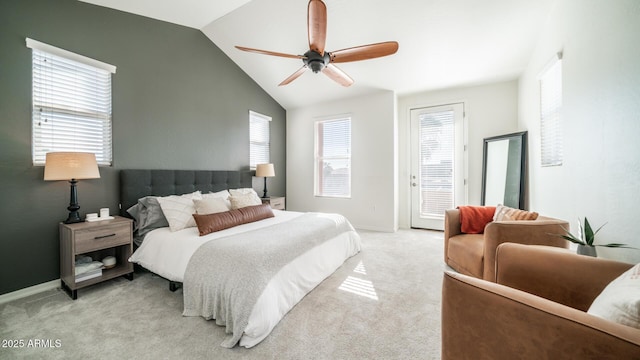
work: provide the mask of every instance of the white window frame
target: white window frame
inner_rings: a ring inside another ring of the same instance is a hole
[[[344,198],[351,198],[351,173],[352,169],[351,165],[352,145],[352,119],[350,115],[343,115],[334,117],[322,119],[315,122],[314,131],[315,153],[314,170],[314,195],[317,197]],[[342,121],[348,121],[349,126],[348,131],[348,147],[346,153],[335,155],[326,155],[321,144],[321,128],[326,124],[333,123]],[[323,182],[325,181],[323,169],[326,160],[341,161],[346,161],[348,165],[346,168],[348,170],[347,177],[346,191],[339,194],[333,194],[323,191]]]
[[[272,120],[272,117],[252,111],[249,111],[250,125],[250,137],[249,154],[250,158],[249,161],[251,170],[255,170],[257,164],[270,163],[270,124]]]
[[[541,150],[541,166],[545,167],[552,166],[561,166],[563,162],[562,110],[562,53],[560,52],[549,61],[540,74],[539,78],[540,88],[540,128]]]
[[[32,155],[33,166],[44,166],[47,152],[60,151],[94,152],[99,165],[112,165],[112,74],[116,72],[115,66],[31,39],[26,37],[26,46],[32,49]]]

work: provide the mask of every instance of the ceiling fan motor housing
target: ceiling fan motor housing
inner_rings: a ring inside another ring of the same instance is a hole
[[[330,53],[326,52],[322,55],[312,50],[310,50],[304,54],[305,58],[303,58],[303,63],[315,73],[317,73],[323,70],[327,64],[329,64],[331,58]]]

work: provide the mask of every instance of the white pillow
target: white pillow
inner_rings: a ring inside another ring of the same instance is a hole
[[[590,307],[588,313],[608,320],[632,327],[640,329],[640,263],[633,267],[619,276],[610,283],[594,301]]]
[[[230,210],[230,206],[226,203],[230,203],[228,199],[224,199],[219,197],[208,197],[201,200],[192,200],[194,204],[196,213],[202,215],[222,212]]]
[[[229,189],[229,192],[231,196],[245,195],[248,194],[252,193],[258,196],[256,192],[253,188],[240,188],[236,189]]]
[[[229,191],[227,190],[221,190],[223,191],[204,193],[206,194],[202,194],[202,198],[204,199],[211,198],[220,198],[227,199],[230,195]]]
[[[231,209],[231,204],[229,200],[229,198],[230,194],[228,190],[221,190],[223,191],[213,192],[202,194],[202,199],[216,198],[220,198],[224,199],[227,205],[229,211],[230,207]]]
[[[201,191],[197,191],[190,194],[185,194],[180,196],[174,195],[163,197],[159,197],[158,201],[172,232],[180,230],[189,227],[195,227],[196,225],[195,221],[192,216],[195,212],[195,207],[193,201],[202,199]]]
[[[261,199],[254,193],[249,193],[242,195],[234,195],[230,196],[231,205],[231,209],[236,209],[249,206],[257,205],[261,205],[262,203]]]

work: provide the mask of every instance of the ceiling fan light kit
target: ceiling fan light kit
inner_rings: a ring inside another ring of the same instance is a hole
[[[308,6],[308,17],[307,17],[309,49],[304,55],[294,55],[270,51],[237,46],[239,50],[273,56],[301,59],[305,65],[279,84],[281,86],[288,84],[299,77],[309,68],[315,73],[321,72],[341,85],[347,87],[354,83],[353,79],[333,64],[358,61],[376,58],[391,55],[397,52],[399,46],[396,41],[392,41],[358,46],[330,52],[325,51],[327,23],[326,6],[322,0],[310,0]]]
[[[314,73],[318,73],[324,69],[326,65],[328,65],[331,60],[331,55],[327,52],[322,55],[314,50],[310,50],[304,54],[303,61],[306,67],[310,68]]]

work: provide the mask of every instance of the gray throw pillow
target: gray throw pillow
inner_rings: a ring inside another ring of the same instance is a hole
[[[169,226],[168,222],[163,213],[156,196],[148,196],[138,200],[137,204],[129,208],[127,211],[135,220],[135,228],[138,233],[138,236],[143,236],[150,231],[162,227],[167,227]]]

